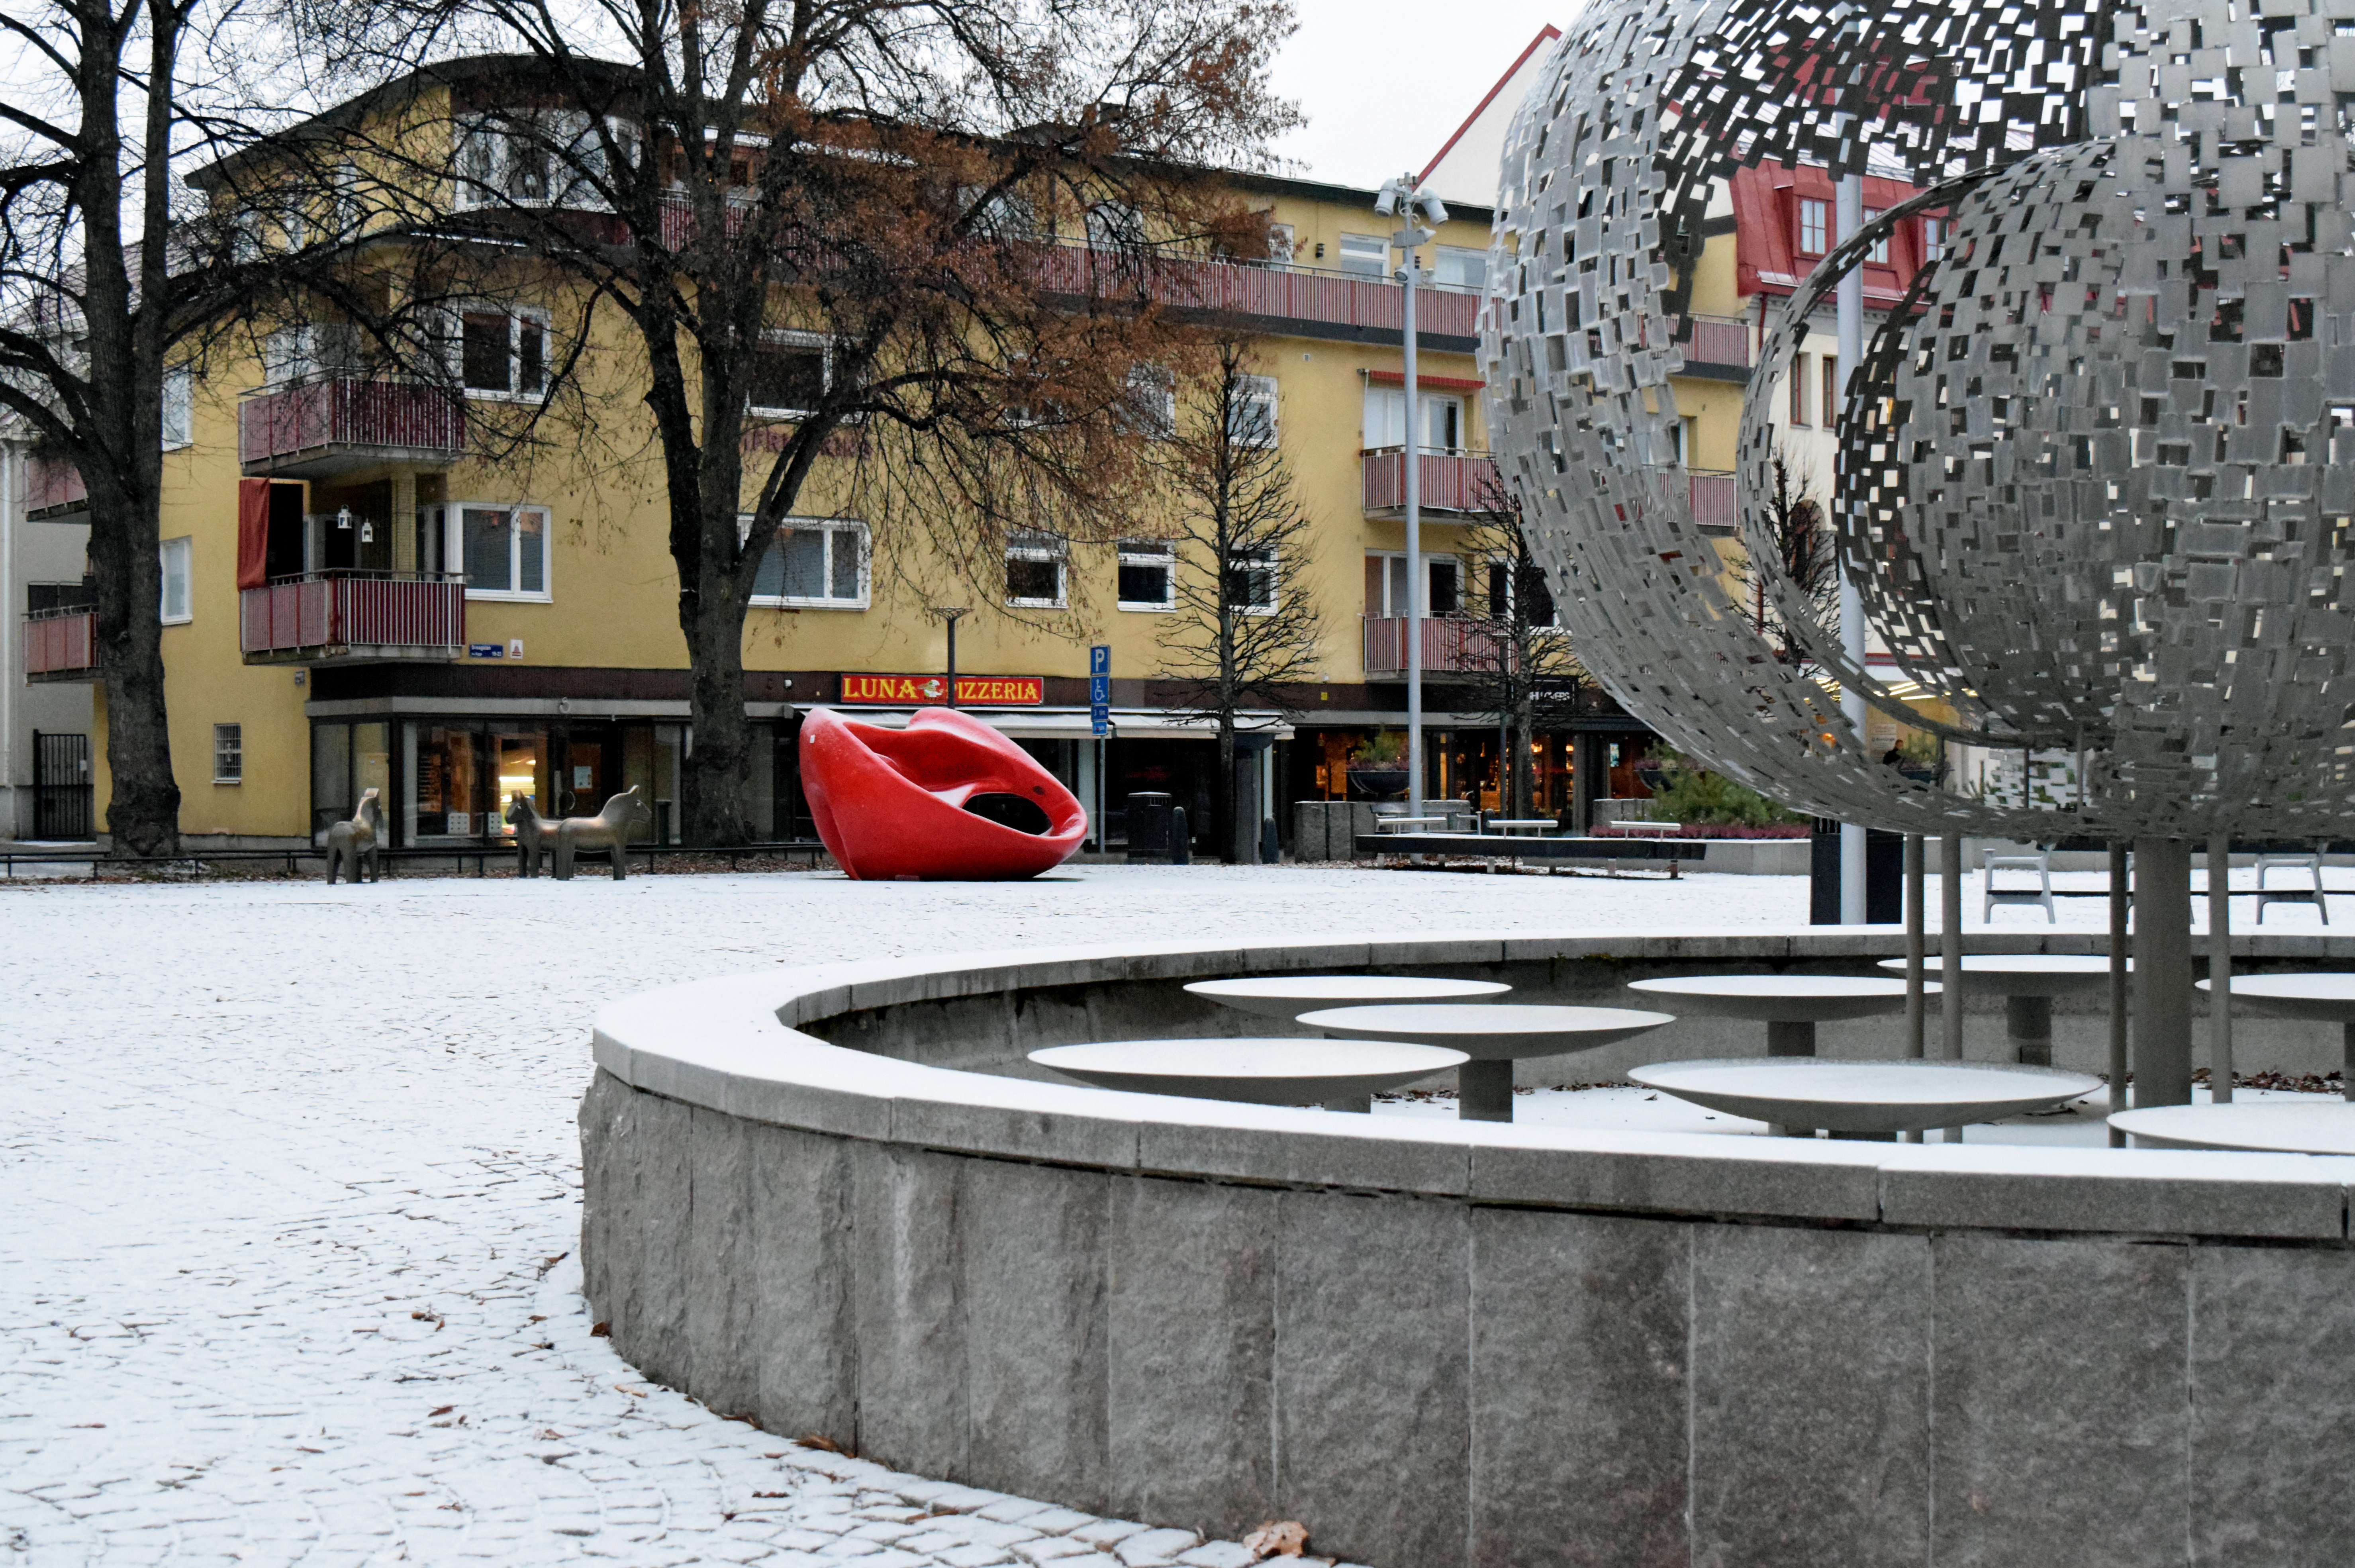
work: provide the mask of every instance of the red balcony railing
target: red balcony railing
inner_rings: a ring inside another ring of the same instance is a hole
[[[1750,366],[1751,326],[1742,318],[1697,315],[1689,317],[1689,336],[1683,348],[1686,364],[1746,368]]]
[[[1459,673],[1496,670],[1502,645],[1481,622],[1444,617],[1427,617],[1422,621],[1422,668],[1427,673]],[[1409,618],[1364,616],[1364,669],[1369,677],[1402,672],[1407,664]]]
[[[447,464],[464,453],[467,432],[464,403],[445,390],[421,383],[331,375],[270,389],[248,396],[240,406],[240,456],[247,473],[296,473],[319,477],[363,463],[392,461]]]
[[[77,467],[69,461],[36,453],[29,455],[24,466],[24,507],[27,517],[37,518],[63,515],[87,505],[87,487]]]
[[[22,626],[22,641],[25,673],[28,680],[66,680],[96,678],[95,611],[84,608],[45,612],[27,616]]]
[[[1689,470],[1690,506],[1693,521],[1703,533],[1731,535],[1739,532],[1739,517],[1736,506],[1735,475],[1726,472]]]
[[[240,592],[240,646],[249,662],[445,660],[461,657],[464,650],[464,579],[454,574],[330,571],[282,579]]]
[[[1484,452],[1425,452],[1420,454],[1420,507],[1427,513],[1472,512],[1493,507],[1502,491],[1497,486],[1497,469],[1491,457]],[[1404,509],[1404,448],[1382,448],[1364,452],[1361,460],[1362,511],[1370,517],[1402,513]]]

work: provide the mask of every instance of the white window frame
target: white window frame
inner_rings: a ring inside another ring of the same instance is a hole
[[[1364,389],[1361,408],[1361,443],[1364,451],[1401,450],[1404,444],[1404,387],[1368,381]],[[1423,453],[1469,449],[1468,404],[1459,394],[1420,389],[1416,406],[1425,423]],[[1458,441],[1453,449],[1430,441],[1430,427],[1437,411],[1447,407],[1454,407]],[[1399,434],[1391,436],[1390,416],[1395,413],[1399,420]],[[1376,431],[1377,410],[1381,428]]]
[[[1944,218],[1931,217],[1921,219],[1922,256],[1924,261],[1943,260],[1946,252],[1951,232],[1951,220]]]
[[[557,144],[577,149],[583,144],[587,120],[577,112],[559,112],[535,134],[527,113],[493,112],[464,116],[457,127],[453,150],[453,206],[462,210],[505,207],[561,207],[579,182]],[[548,160],[542,171],[542,189],[537,196],[517,195],[514,187],[518,141]],[[469,174],[464,165],[475,148],[489,146],[488,166]]]
[[[1061,539],[1031,531],[1008,535],[1002,556],[1008,568],[1016,560],[1052,562],[1056,574],[1056,594],[1050,599],[1017,597],[1011,592],[1010,570],[1005,603],[1014,607],[1056,609],[1068,608],[1069,586],[1068,551]]]
[[[1167,366],[1153,363],[1142,363],[1132,366],[1125,379],[1127,400],[1133,413],[1131,427],[1152,440],[1164,441],[1175,438],[1177,419],[1175,375]]]
[[[1487,285],[1487,251],[1484,249],[1442,245],[1433,247],[1433,279],[1438,286],[1462,292],[1484,292]],[[1476,283],[1457,279],[1452,280],[1444,275],[1447,269],[1443,263],[1460,268],[1468,263],[1476,263],[1481,276]]]
[[[450,314],[451,331],[449,336],[452,372],[464,398],[475,400],[528,403],[547,401],[552,384],[552,336],[549,313],[545,307],[527,304],[506,304],[486,301],[468,301],[453,308]],[[465,385],[464,346],[464,318],[468,315],[499,315],[507,320],[507,389],[480,389]],[[539,328],[541,347],[539,365],[540,385],[536,392],[518,388],[523,363],[520,352],[521,325],[527,320]]]
[[[1280,386],[1275,377],[1251,375],[1237,377],[1237,397],[1229,409],[1229,420],[1241,425],[1231,431],[1231,438],[1236,445],[1272,448],[1280,444]],[[1263,435],[1254,440],[1249,411],[1255,407],[1264,408]]]
[[[553,602],[553,521],[551,509],[542,505],[507,501],[453,499],[442,504],[443,522],[442,560],[446,571],[467,576],[464,516],[470,509],[518,513],[534,512],[541,517],[541,590],[484,589],[466,583],[466,600],[536,603]],[[520,581],[522,575],[522,534],[510,526],[509,581]]]
[[[837,517],[789,517],[777,525],[781,533],[784,529],[823,531],[826,536],[821,578],[830,589],[839,551],[847,547],[858,551],[858,592],[855,598],[798,596],[787,594],[753,594],[749,603],[755,607],[777,609],[811,609],[842,611],[864,611],[871,606],[871,539],[867,525],[862,521]],[[740,528],[749,535],[752,521],[749,515],[740,518]],[[780,548],[781,541],[773,541],[771,548]]]
[[[161,447],[167,452],[185,449],[194,444],[193,367],[182,365],[166,368],[162,385]]]
[[[192,539],[189,535],[161,541],[159,547],[160,587],[159,620],[165,625],[186,624],[193,621]],[[180,601],[176,610],[173,601],[174,588],[176,581]]]
[[[1870,262],[1884,265],[1891,263],[1890,236],[1884,231],[1869,248],[1867,259]],[[1886,208],[1863,208],[1861,221],[1862,225],[1869,225],[1882,216]]]
[[[1226,570],[1231,572],[1236,570],[1235,561],[1247,557],[1252,563],[1243,570],[1259,570],[1263,566],[1267,577],[1268,597],[1264,603],[1241,603],[1235,606],[1241,613],[1260,615],[1275,613],[1282,604],[1283,579],[1279,551],[1273,546],[1252,546],[1228,551]]]
[[[1411,607],[1405,599],[1406,575],[1402,567],[1393,567],[1392,562],[1404,562],[1407,554],[1403,550],[1369,549],[1362,552],[1366,558],[1383,560],[1382,574],[1384,609],[1380,618],[1406,618]],[[1460,614],[1467,600],[1465,560],[1450,550],[1425,550],[1420,553],[1426,577],[1424,598],[1425,618],[1433,618],[1430,576],[1437,563],[1455,563],[1457,574],[1457,610]],[[1391,600],[1394,588],[1399,594],[1395,603]]]
[[[1158,566],[1166,571],[1166,595],[1163,601],[1136,601],[1116,596],[1117,609],[1126,612],[1168,613],[1177,609],[1176,577],[1178,568],[1174,541],[1167,539],[1128,539],[1118,541],[1116,555],[1115,592],[1117,596],[1119,585],[1117,565]]]
[[[1296,231],[1293,223],[1271,222],[1268,227],[1268,259],[1273,265],[1284,266],[1293,264],[1296,252]]]
[[[1337,240],[1336,258],[1341,264],[1337,270],[1349,275],[1368,278],[1374,281],[1390,281],[1391,269],[1389,241],[1381,236],[1342,232]],[[1378,256],[1378,264],[1375,271],[1369,272],[1348,266],[1353,252],[1360,256]]]
[[[1830,241],[1830,202],[1822,199],[1799,197],[1797,207],[1796,251],[1799,255],[1819,257],[1828,253]],[[1813,249],[1808,248],[1811,234],[1814,240]]]
[[[242,750],[241,723],[216,723],[213,727],[213,783],[217,785],[234,785],[242,784]],[[225,772],[224,762],[229,764]]]
[[[762,346],[772,347],[817,348],[821,357],[821,389],[830,390],[832,383],[832,340],[824,334],[797,330],[773,329],[762,332]],[[816,411],[753,403],[748,391],[748,413],[755,418],[786,420],[806,419]]]

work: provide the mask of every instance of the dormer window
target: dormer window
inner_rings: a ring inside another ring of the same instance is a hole
[[[1804,256],[1819,257],[1826,253],[1828,247],[1828,203],[1819,199],[1801,198],[1798,202],[1798,252]]]

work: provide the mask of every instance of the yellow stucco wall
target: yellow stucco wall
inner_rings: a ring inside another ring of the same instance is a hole
[[[183,831],[195,835],[301,836],[309,831],[308,675],[288,666],[246,666],[239,648],[236,578],[237,400],[263,377],[250,358],[214,363],[197,398],[194,446],[166,457],[163,537],[192,539],[192,622],[164,631],[176,770],[184,794]],[[667,669],[686,667],[657,468],[633,477],[546,458],[496,464],[461,463],[446,475],[448,499],[547,505],[553,517],[549,603],[470,601],[466,634],[472,643],[522,641],[525,665]],[[1364,371],[1400,369],[1400,348],[1289,336],[1263,341],[1259,369],[1280,382],[1279,435],[1316,532],[1311,567],[1284,591],[1312,595],[1325,619],[1323,679],[1359,682],[1364,552],[1402,547],[1402,525],[1364,517],[1359,500]],[[1156,639],[1167,617],[1115,608],[1114,552],[1082,546],[1071,552],[1072,609],[1011,613],[984,603],[959,627],[959,668],[971,673],[1084,677],[1089,643],[1109,642],[1117,676],[1153,676],[1162,663]],[[867,610],[753,608],[744,629],[747,666],[755,670],[935,671],[945,654],[943,627],[891,572],[877,569]],[[1389,226],[1368,210],[1280,194],[1269,200],[1275,220],[1294,224],[1302,265],[1336,266],[1341,233],[1379,233]],[[1679,380],[1679,410],[1696,418],[1697,464],[1731,468],[1741,389],[1728,384]],[[243,725],[245,782],[212,784],[213,725]],[[1474,357],[1424,350],[1424,376],[1475,378]],[[1458,220],[1444,227],[1437,243],[1485,248],[1486,227]],[[1426,550],[1455,549],[1462,530],[1434,520],[1423,531]],[[1486,411],[1467,397],[1466,443],[1487,448]],[[1732,239],[1711,244],[1711,267],[1721,249],[1730,291]],[[795,701],[832,700],[832,690],[791,693]],[[867,518],[879,537],[899,525],[891,518]],[[104,767],[98,771],[101,814],[106,792]],[[1139,534],[1155,533],[1151,517],[1138,518]]]

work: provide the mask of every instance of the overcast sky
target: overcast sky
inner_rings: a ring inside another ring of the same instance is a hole
[[[1274,78],[1277,91],[1299,102],[1310,123],[1277,146],[1305,177],[1371,187],[1402,170],[1420,171],[1543,26],[1564,27],[1580,7],[1573,0],[1295,0],[1301,27],[1279,57]]]

